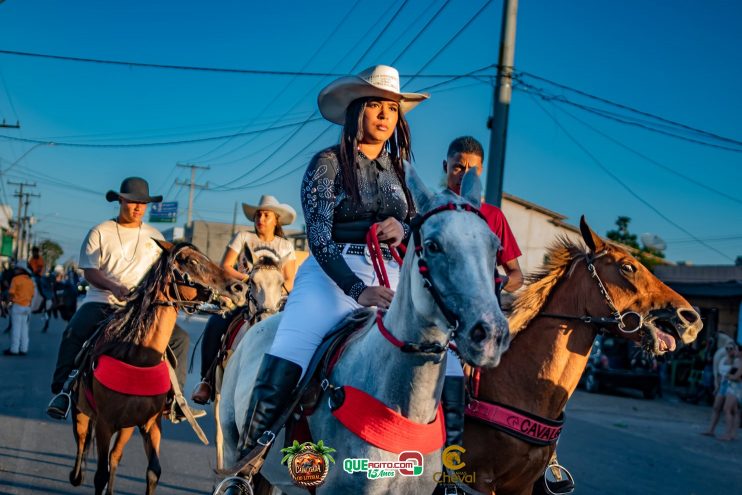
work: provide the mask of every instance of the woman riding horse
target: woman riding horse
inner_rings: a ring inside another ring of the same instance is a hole
[[[287,204],[282,204],[273,196],[263,195],[258,205],[242,204],[244,215],[255,224],[255,232],[243,231],[236,233],[226,249],[221,265],[227,275],[242,282],[247,282],[251,256],[246,251],[256,255],[262,250],[278,254],[284,281],[283,286],[287,293],[292,290],[296,271],[296,257],[293,244],[286,238],[282,226],[292,224],[297,216],[295,210]],[[239,308],[223,316],[214,315],[210,318],[205,328],[201,351],[201,380],[193,392],[191,397],[194,402],[201,404],[207,404],[213,395],[210,383],[205,379],[219,350],[222,338],[233,319],[243,308]]]
[[[424,94],[400,93],[398,71],[391,67],[379,65],[370,68],[355,76],[338,79],[322,90],[318,98],[319,109],[327,120],[344,126],[339,145],[323,150],[313,157],[302,181],[301,195],[311,255],[301,267],[271,348],[264,356],[248,407],[244,432],[239,444],[241,458],[254,448],[259,438],[274,422],[290,400],[291,393],[325,334],[353,310],[363,307],[389,308],[398,281],[399,267],[393,260],[387,247],[382,248],[384,258],[389,266],[390,288],[383,287],[364,256],[365,235],[375,223],[379,241],[391,247],[399,245],[410,234],[409,221],[414,211],[413,202],[404,179],[403,161],[412,158],[409,127],[404,114],[428,97]]]

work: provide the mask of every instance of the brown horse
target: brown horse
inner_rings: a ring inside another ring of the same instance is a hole
[[[552,420],[557,420],[578,384],[598,330],[597,319],[609,331],[640,343],[645,351],[656,355],[675,350],[676,338],[687,344],[695,340],[702,327],[700,317],[686,300],[662,283],[625,250],[605,242],[588,227],[583,216],[581,229],[588,251],[563,238],[550,249],[544,269],[531,277],[531,283],[516,300],[514,312],[509,319],[512,341],[499,366],[481,370],[478,395],[479,400],[503,404]],[[535,446],[467,416],[464,439],[466,470],[476,472],[476,481],[470,485],[478,491],[493,495],[525,495],[541,492],[542,477],[556,445]]]
[[[216,303],[222,311],[245,302],[245,286],[228,278],[221,269],[190,244],[183,243],[175,245],[162,241],[156,241],[164,252],[129,299],[126,306],[116,311],[104,328],[92,355],[92,362],[100,364],[101,357],[107,356],[136,367],[155,367],[162,362],[176,321],[178,309],[183,308],[194,310],[202,303]],[[78,383],[74,413],[73,429],[77,445],[77,454],[74,467],[70,473],[70,482],[77,487],[83,479],[82,463],[94,432],[97,444],[98,460],[94,481],[96,495],[113,493],[115,474],[126,444],[137,426],[143,436],[148,463],[146,478],[148,495],[154,493],[160,475],[159,452],[161,436],[161,418],[168,393],[148,396],[118,393],[104,386],[89,372]],[[109,453],[110,441],[117,434],[113,448]]]

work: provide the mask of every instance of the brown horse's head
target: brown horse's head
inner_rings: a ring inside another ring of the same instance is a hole
[[[612,331],[642,344],[645,350],[657,355],[675,350],[677,338],[686,344],[694,341],[702,328],[700,316],[686,300],[659,280],[645,267],[624,249],[606,242],[591,230],[582,216],[580,226],[583,238],[589,250],[584,259],[583,268],[572,268],[586,271],[585,283],[594,285],[594,296],[584,301],[586,313],[593,316],[611,316],[611,303],[621,316],[622,324],[606,326]],[[607,296],[601,292],[600,281],[605,288]]]
[[[173,301],[194,301],[217,304],[221,310],[228,310],[246,303],[246,285],[236,281],[227,276],[222,268],[214,263],[194,246],[186,243],[173,244],[165,241],[154,240],[164,252],[162,261],[170,268],[165,268],[169,273],[165,273],[163,291],[167,298]]]

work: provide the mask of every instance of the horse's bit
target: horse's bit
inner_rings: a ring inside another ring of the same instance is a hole
[[[166,306],[178,308],[182,308],[187,314],[194,314],[197,310],[209,313],[220,314],[224,313],[224,310],[217,309],[213,309],[215,305],[210,303],[218,300],[219,294],[211,287],[201,283],[192,280],[189,274],[175,269],[171,262],[169,267],[171,283],[171,288],[175,295],[175,300],[167,301],[155,301],[154,305]],[[208,298],[204,301],[183,299],[178,288],[180,285],[184,285],[196,288],[200,294],[203,291],[208,294]],[[190,243],[180,243],[175,249],[171,255],[174,261],[180,251],[188,247],[195,248]]]
[[[634,311],[628,311],[621,313],[616,307],[611,297],[597,272],[593,261],[607,253],[605,251],[592,257],[585,257],[587,269],[591,276],[597,283],[599,290],[611,312],[611,317],[594,317],[589,315],[579,316],[566,315],[546,313],[539,313],[538,316],[561,319],[566,319],[579,320],[585,323],[593,325],[600,325],[615,324],[621,333],[628,334],[633,334],[643,327],[645,318],[644,316]],[[636,318],[637,322],[635,326],[628,327],[626,320],[627,317]]]

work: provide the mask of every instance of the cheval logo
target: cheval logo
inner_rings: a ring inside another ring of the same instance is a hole
[[[297,486],[308,488],[309,487],[316,487],[322,484],[325,480],[329,471],[329,462],[335,462],[330,454],[336,450],[325,445],[321,439],[317,444],[311,442],[307,442],[300,444],[295,440],[292,446],[281,449],[281,453],[285,454],[281,462],[282,464],[286,463],[292,479]]]
[[[416,451],[406,451],[399,454],[397,461],[374,461],[364,458],[346,458],[343,462],[343,468],[345,472],[352,474],[359,472],[365,472],[368,479],[394,478],[397,472],[403,476],[413,476],[417,477],[423,475],[424,467],[423,457],[421,453]]]
[[[442,462],[444,466],[448,471],[444,472],[436,472],[433,476],[434,481],[441,484],[452,484],[461,483],[470,484],[476,482],[476,473],[472,473],[461,471],[466,465],[461,459],[461,454],[465,453],[466,449],[458,445],[451,445],[442,451]]]

